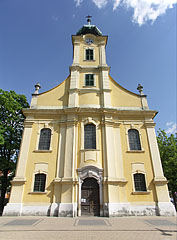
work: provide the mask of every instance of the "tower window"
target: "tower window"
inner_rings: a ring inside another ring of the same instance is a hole
[[[44,173],[40,174],[35,174],[34,190],[34,192],[44,192],[45,190],[46,176],[46,174],[42,174]]]
[[[41,150],[49,150],[50,148],[51,134],[51,130],[48,128],[43,128],[40,132],[40,136],[38,149]]]
[[[134,181],[135,191],[146,191],[146,190],[145,175],[140,173],[136,173],[135,175],[134,173]]]
[[[139,134],[138,130],[134,129],[130,129],[128,132],[129,144],[130,150],[141,150],[141,146],[140,141]]]
[[[93,60],[94,59],[93,56],[93,49],[86,49],[86,60]]]
[[[88,124],[84,126],[84,149],[96,149],[96,126],[93,124]]]
[[[85,77],[85,86],[94,86],[94,74],[86,74]]]

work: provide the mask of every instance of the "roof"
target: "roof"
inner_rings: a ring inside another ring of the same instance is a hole
[[[77,35],[81,35],[90,34],[88,33],[98,36],[102,36],[102,32],[94,25],[92,25],[88,24],[90,25],[85,25],[75,34]]]

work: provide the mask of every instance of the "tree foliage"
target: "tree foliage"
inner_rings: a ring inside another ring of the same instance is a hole
[[[0,170],[1,174],[0,181],[1,194],[0,205],[0,212],[2,212],[3,208],[5,194],[8,186],[9,186],[9,181],[13,174],[15,170],[16,162],[18,156],[20,145],[23,129],[24,116],[22,112],[22,108],[26,108],[29,107],[28,103],[25,96],[17,94],[13,91],[7,92],[9,91],[4,91],[0,88],[0,120],[1,118],[0,127]]]
[[[175,206],[176,208],[176,203],[177,183],[177,134],[172,134],[169,136],[168,137],[165,131],[160,129],[158,132],[158,134],[157,139],[160,153],[164,174],[166,177],[168,181],[168,186],[170,191],[172,195]]]

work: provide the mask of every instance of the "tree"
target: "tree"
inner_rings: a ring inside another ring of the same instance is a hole
[[[159,128],[157,139],[158,144],[164,173],[168,181],[168,186],[172,196],[175,207],[177,210],[176,192],[177,194],[177,134],[172,134],[168,137],[165,131],[160,129]]]
[[[22,108],[26,108],[30,106],[27,101],[25,96],[17,94],[13,91],[7,92],[9,91],[4,91],[0,88],[0,120],[1,118],[0,127],[0,188],[1,192],[0,205],[0,215],[2,213],[4,206],[5,195],[8,187],[15,171],[16,163],[19,151],[20,145],[23,129],[24,116],[22,112]]]

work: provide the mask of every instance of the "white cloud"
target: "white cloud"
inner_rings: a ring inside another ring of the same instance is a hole
[[[75,3],[76,1],[76,7],[80,6],[80,4],[84,1],[82,0],[74,0]]]
[[[113,11],[117,9],[121,1],[122,0],[113,0]]]
[[[133,8],[134,11],[133,16],[133,21],[139,24],[140,26],[145,23],[149,20],[153,23],[157,18],[159,16],[165,13],[167,9],[172,8],[173,8],[173,4],[177,3],[177,0],[122,0],[122,1],[127,8]]]
[[[169,126],[173,124],[175,122],[168,122],[167,121],[166,126]]]
[[[177,124],[172,122],[173,123],[169,122],[171,123],[168,123],[165,125],[170,126],[166,131],[167,134],[173,134],[177,133]],[[171,125],[166,125],[169,124]]]
[[[128,9],[133,9],[133,12],[132,21],[139,24],[140,26],[144,24],[148,21],[154,22],[159,16],[166,13],[166,12],[169,8],[173,8],[175,6],[173,5],[177,3],[177,0],[92,0],[93,3],[100,9],[106,6],[108,3],[113,4],[113,11],[115,11],[120,5]],[[84,1],[82,0],[73,0],[76,2],[76,6],[80,6],[80,4]]]
[[[92,0],[95,5],[99,8],[102,8],[106,6],[108,2],[108,0]]]

